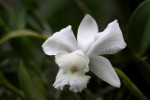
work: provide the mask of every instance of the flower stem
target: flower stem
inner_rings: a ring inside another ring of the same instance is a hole
[[[138,60],[136,61],[139,62],[140,66],[141,64],[143,69],[144,68],[150,76],[150,64],[144,59],[138,56],[134,55],[134,59]]]
[[[141,73],[143,77],[147,82],[150,87],[150,76],[149,78],[150,74],[150,65],[146,60],[146,59],[141,58],[141,57],[134,54],[132,54],[132,59],[131,60],[138,66],[139,66],[140,73]]]
[[[12,85],[8,82],[0,70],[0,85],[2,85],[9,90],[13,92],[11,93],[14,93],[23,99],[24,98],[23,93],[23,92]]]
[[[122,80],[122,81],[124,84],[130,91],[138,100],[149,100],[147,98],[138,88],[125,74],[119,69],[115,68],[115,70],[119,76]]]

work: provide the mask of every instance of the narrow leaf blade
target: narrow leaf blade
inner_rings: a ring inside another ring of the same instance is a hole
[[[150,1],[146,1],[142,3],[136,10],[131,18],[129,23],[128,34],[128,39],[129,45],[130,47],[137,56],[140,56],[147,52],[150,45],[150,31],[149,33],[150,29],[149,31],[150,27]]]
[[[28,100],[46,100],[46,98],[44,96],[34,85],[31,78],[30,77],[24,65],[23,64],[23,63],[20,64],[19,73],[19,80],[21,88],[22,88],[27,99]]]
[[[7,34],[7,35],[0,39],[0,45],[9,40],[13,38],[22,37],[28,36],[33,37],[44,39],[44,40],[48,38],[47,37],[43,35],[42,35],[30,30],[15,30],[17,31],[13,31]]]

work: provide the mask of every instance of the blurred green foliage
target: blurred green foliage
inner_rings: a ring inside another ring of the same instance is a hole
[[[138,99],[147,100],[146,98],[150,98],[150,58],[149,54],[150,46],[150,0],[83,0],[0,0],[0,100],[68,100],[134,100]],[[92,73],[90,71],[89,73],[92,77],[86,89],[80,93],[74,93],[69,91],[67,87],[62,91],[57,90],[52,87],[54,81],[58,70],[58,68],[54,61],[54,57],[46,56],[42,50],[41,46],[47,37],[52,35],[55,32],[69,25],[69,24],[73,26],[73,30],[76,36],[78,25],[79,27],[80,22],[86,13],[91,14],[95,19],[99,26],[99,31],[103,31],[109,22],[114,21],[112,20],[117,19],[123,32],[124,37],[127,44],[127,48],[115,55],[105,55],[117,69],[116,70],[122,81],[122,85],[119,89],[112,87],[106,83],[102,81]]]

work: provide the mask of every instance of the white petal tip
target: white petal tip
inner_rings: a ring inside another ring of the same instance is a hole
[[[107,81],[103,80],[112,86],[118,88],[120,88],[121,84],[120,79],[118,78],[116,79],[109,79],[112,81]]]
[[[116,76],[113,78],[112,79],[110,82],[107,82],[114,87],[119,88],[120,88],[121,84],[119,77],[118,77],[116,73]]]
[[[120,88],[121,85],[120,81],[118,82],[116,82],[111,85],[115,87],[117,88]]]
[[[85,17],[91,17],[91,15],[90,14],[86,14]]]
[[[114,22],[118,23],[118,20],[116,19],[112,22]]]
[[[119,47],[118,45],[118,49],[119,49],[116,53],[125,48],[125,47],[128,45],[124,42],[121,43],[121,41]]]
[[[71,30],[72,26],[70,25],[69,25],[65,28],[60,30],[60,32],[66,32]]]
[[[68,25],[67,28],[71,29],[73,27],[70,25]]]
[[[118,20],[116,18],[115,20],[109,23],[108,25],[119,25]]]
[[[63,90],[63,87],[65,86],[58,86],[55,84],[53,84],[53,86],[54,88],[59,90]]]
[[[88,14],[87,13],[83,19],[84,20],[86,20],[90,21],[91,19],[91,22],[95,21],[93,17],[90,15]]]
[[[124,49],[127,45],[124,41],[124,43],[122,49]]]

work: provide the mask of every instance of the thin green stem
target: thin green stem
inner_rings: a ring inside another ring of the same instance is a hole
[[[142,67],[146,69],[147,72],[150,76],[150,65],[146,60],[141,58],[141,57],[134,54],[133,57],[134,55],[134,59],[135,59],[142,64]]]
[[[150,76],[149,78],[150,74],[150,64],[144,59],[143,59],[140,57],[134,54],[131,56],[133,57],[132,60],[138,67],[139,65],[139,69],[142,71],[140,71],[145,80],[149,83],[147,84],[150,85]]]
[[[124,84],[131,92],[138,100],[149,100],[147,98],[138,88],[125,74],[119,69],[115,68],[115,70],[119,76],[122,80],[122,81]]]
[[[4,76],[0,70],[0,82],[1,80],[0,85],[2,85],[9,90],[13,92],[11,93],[14,93],[19,96],[19,97],[24,98],[23,92],[15,87],[7,81],[5,77]]]

